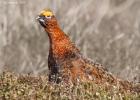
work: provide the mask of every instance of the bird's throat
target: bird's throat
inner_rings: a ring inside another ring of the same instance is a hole
[[[66,54],[67,52],[71,51],[72,45],[72,43],[66,34],[59,28],[56,28],[52,29],[48,29],[50,30],[46,29],[45,29],[48,34],[50,43],[50,49],[52,52],[53,56],[57,57],[58,58],[63,58]]]

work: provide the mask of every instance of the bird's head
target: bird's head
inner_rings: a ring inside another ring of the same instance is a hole
[[[57,25],[57,22],[55,17],[53,13],[50,9],[45,9],[41,11],[37,18],[36,18],[43,27],[46,28],[50,26],[52,27],[53,26]]]

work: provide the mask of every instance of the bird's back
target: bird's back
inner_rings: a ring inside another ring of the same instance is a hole
[[[128,90],[132,88],[132,84],[130,82],[126,81],[124,81],[116,77],[107,71],[101,64],[94,62],[93,61],[88,59],[84,57],[80,54],[80,55],[77,56],[79,57],[76,57],[70,60],[64,60],[63,64],[62,65],[63,68],[62,72],[63,76],[62,74],[62,80],[66,82],[70,82],[74,83],[81,82],[93,82],[99,84],[105,84],[119,86],[119,88],[123,89]]]

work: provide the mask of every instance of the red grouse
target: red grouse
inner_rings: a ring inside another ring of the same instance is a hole
[[[39,14],[37,19],[41,25],[45,30],[49,37],[50,46],[49,51],[48,61],[49,73],[49,81],[58,83],[62,81],[67,83],[71,82],[74,83],[79,81],[83,81],[99,83],[105,83],[117,85],[125,89],[129,89],[131,88],[131,84],[130,82],[121,80],[114,76],[110,73],[105,70],[102,65],[95,63],[92,61],[88,60],[88,59],[83,57],[79,50],[66,34],[64,33],[58,24],[55,16],[51,10],[47,9],[45,9]]]

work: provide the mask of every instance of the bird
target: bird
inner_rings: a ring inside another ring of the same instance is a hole
[[[42,27],[43,27],[47,34],[49,38],[49,48],[48,63],[49,75],[48,75],[50,83],[51,82],[58,83],[58,84],[61,82],[69,83],[86,82],[93,82],[99,84],[105,83],[117,85],[118,83],[122,88],[126,89],[130,89],[132,86],[131,82],[123,80],[120,79],[111,73],[102,65],[88,58],[84,57],[80,51],[77,47],[74,42],[73,43],[67,34],[65,34],[65,33],[60,27],[54,13],[49,9],[43,9],[36,18]]]

